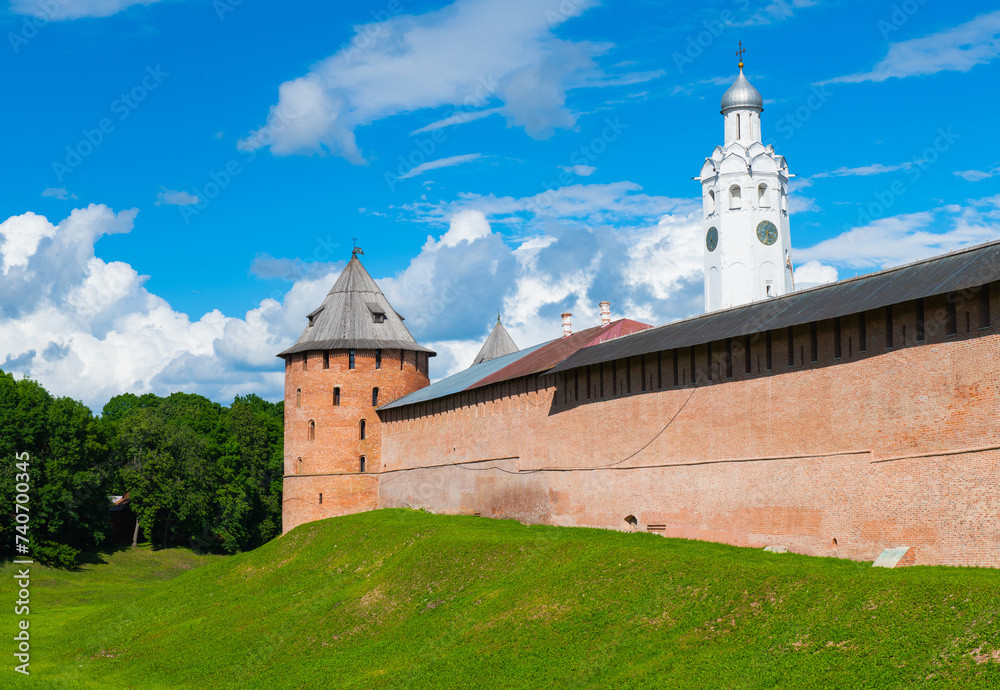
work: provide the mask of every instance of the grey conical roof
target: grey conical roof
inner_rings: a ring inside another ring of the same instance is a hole
[[[498,317],[497,323],[476,357],[472,365],[474,365],[516,352],[520,349],[518,348]]]
[[[763,98],[759,91],[754,87],[750,83],[745,77],[741,66],[740,72],[736,80],[725,93],[721,102],[721,112],[724,113],[728,110],[735,108],[753,108],[759,111],[763,111]]]
[[[278,357],[309,350],[360,349],[399,349],[437,354],[418,344],[403,323],[403,319],[392,307],[385,296],[363,266],[355,254],[330,290],[321,306],[308,315],[309,323],[294,346],[280,353]]]

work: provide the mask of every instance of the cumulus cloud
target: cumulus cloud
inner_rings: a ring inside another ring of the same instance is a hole
[[[199,197],[186,191],[171,190],[161,186],[161,190],[157,194],[157,198],[156,205],[171,205],[182,206],[195,205],[202,202]]]
[[[104,206],[92,205],[75,211],[56,225],[34,212],[12,217],[0,224],[0,354],[2,369],[37,379],[57,395],[70,395],[98,409],[112,396],[126,391],[168,393],[181,388],[223,401],[248,391],[279,397],[283,374],[273,355],[290,342],[302,324],[286,317],[286,307],[312,309],[329,288],[330,275],[298,282],[281,303],[270,299],[238,320],[214,310],[195,322],[143,287],[146,279],[125,262],[106,262],[95,255],[94,244],[103,236],[131,232],[136,216],[135,209],[116,213]]]
[[[838,279],[838,272],[835,267],[822,264],[815,260],[813,260],[795,268],[794,273],[794,281],[796,289],[804,289],[818,285],[827,283],[834,282]]]
[[[536,197],[519,198],[463,195],[458,203],[410,209],[427,221],[444,214],[449,218],[448,230],[438,238],[429,237],[419,255],[397,277],[379,280],[391,302],[404,315],[415,338],[440,352],[435,367],[436,375],[445,375],[467,367],[495,322],[496,310],[503,312],[503,322],[521,348],[559,337],[561,312],[573,311],[576,329],[600,324],[598,302],[608,298],[617,317],[624,315],[657,324],[703,311],[703,293],[700,204],[634,194],[639,187],[628,182],[620,186],[596,185],[578,186],[567,199],[542,204]],[[586,219],[606,219],[616,215],[617,224],[590,224]],[[517,232],[503,235],[494,226],[505,229],[516,219]]]
[[[895,43],[890,43],[888,53],[871,71],[848,75],[829,80],[823,83],[836,83],[881,82],[894,77],[901,78],[912,76],[933,74],[944,71],[956,71],[965,72],[980,64],[985,64],[1000,56],[1000,10],[979,16],[966,23],[922,37]]]
[[[42,193],[42,197],[49,197],[63,200],[78,199],[77,195],[70,193],[64,188],[46,188]]]
[[[417,15],[398,14],[379,22],[355,27],[355,34],[344,48],[313,67],[308,74],[280,85],[277,104],[270,111],[266,125],[239,142],[242,149],[256,149],[268,146],[275,155],[329,153],[360,165],[366,162],[355,136],[358,127],[402,113],[450,107],[454,112],[419,131],[454,125],[502,112],[510,126],[523,128],[529,136],[540,139],[550,137],[555,129],[575,127],[577,117],[565,103],[568,89],[612,85],[653,78],[660,74],[607,75],[594,60],[610,46],[556,38],[555,29],[595,5],[598,0],[459,0],[441,9]]]
[[[51,0],[47,2],[40,0],[11,0],[10,8],[12,13],[26,15],[39,16],[51,21],[59,21],[90,17],[108,17],[134,5],[148,5],[157,3],[161,0]]]

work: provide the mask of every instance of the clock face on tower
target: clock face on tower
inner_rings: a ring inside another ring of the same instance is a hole
[[[711,227],[708,231],[706,237],[706,243],[707,249],[711,252],[715,250],[718,244],[718,232],[715,227]]]
[[[770,221],[764,220],[759,223],[756,230],[758,239],[765,245],[772,245],[777,241],[778,233],[776,226]]]

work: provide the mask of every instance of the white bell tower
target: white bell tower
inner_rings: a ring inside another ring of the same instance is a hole
[[[793,289],[791,262],[787,189],[789,177],[786,160],[761,142],[762,95],[743,76],[742,47],[740,43],[739,76],[722,98],[721,111],[724,118],[725,146],[718,146],[704,164],[699,179],[702,185],[704,215],[705,269],[705,303],[707,312],[784,295]]]

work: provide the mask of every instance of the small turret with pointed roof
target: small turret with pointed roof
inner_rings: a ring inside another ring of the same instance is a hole
[[[519,350],[512,338],[502,324],[500,315],[498,311],[496,324],[473,362],[474,365],[516,352]]]

